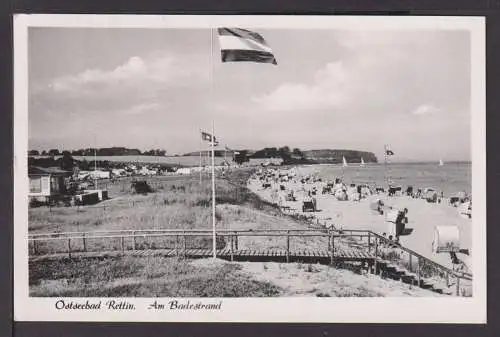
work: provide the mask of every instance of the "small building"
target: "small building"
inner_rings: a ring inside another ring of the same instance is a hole
[[[47,168],[35,166],[29,166],[28,170],[29,184],[29,198],[34,198],[41,201],[45,201],[50,197],[64,195],[66,192],[65,179],[72,175],[71,171],[62,170],[56,167],[51,167]]]
[[[192,173],[192,169],[190,168],[178,168],[176,172],[178,174],[184,174],[182,175],[187,174],[185,175],[190,174]]]

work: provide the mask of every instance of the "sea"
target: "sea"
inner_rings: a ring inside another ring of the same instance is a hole
[[[333,180],[338,177],[343,177],[343,181],[347,183],[363,184],[367,184],[371,186],[387,186],[387,181],[391,182],[394,186],[402,186],[405,191],[407,186],[413,186],[414,189],[421,188],[433,188],[439,193],[442,191],[445,196],[451,196],[455,195],[459,192],[465,192],[470,195],[472,188],[472,166],[470,162],[455,162],[445,163],[441,166],[437,163],[426,163],[391,163],[386,165],[382,163],[369,163],[364,166],[357,164],[349,164],[348,166],[323,164],[310,166],[317,175],[322,178],[328,180]]]
[[[371,186],[387,186],[386,181],[391,181],[395,185],[400,185],[405,189],[410,185],[415,188],[433,188],[447,196],[452,196],[460,192],[471,193],[472,170],[471,162],[445,162],[442,167],[436,162],[414,162],[408,163],[366,163],[364,167],[357,163],[349,163],[347,167],[337,164],[318,164],[305,166],[313,169],[318,175],[327,180],[333,180],[337,177],[343,177],[346,183],[367,184]],[[197,156],[167,156],[163,157],[145,156],[97,156],[98,161],[104,160],[135,163],[166,164],[185,166],[198,166],[201,159]],[[90,162],[94,160],[94,156],[73,156],[78,160],[86,160]],[[264,159],[253,159],[251,165],[259,165],[267,160]],[[215,164],[220,165],[224,158],[216,156]],[[210,165],[208,158],[203,158],[203,165]]]

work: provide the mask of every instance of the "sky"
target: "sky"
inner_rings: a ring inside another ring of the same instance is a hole
[[[372,151],[382,160],[384,144],[389,144],[395,154],[394,161],[445,160],[470,160],[471,111],[470,106],[470,37],[468,31],[365,31],[302,29],[255,29],[265,38],[277,59],[278,65],[241,62],[221,63],[217,35],[211,38],[209,29],[38,28],[29,29],[29,148],[38,150],[54,148],[63,149],[121,146],[140,149],[163,148],[170,154],[197,151],[201,146],[200,128],[210,132],[214,121],[216,138],[231,148],[298,147],[304,150],[329,148]]]

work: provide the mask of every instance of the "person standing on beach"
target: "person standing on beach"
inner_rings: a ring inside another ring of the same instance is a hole
[[[408,212],[408,208],[404,208],[404,210],[399,212],[395,222],[396,224],[396,233],[395,242],[399,244],[399,236],[403,234],[405,230],[405,226],[408,222],[408,218],[407,216]]]

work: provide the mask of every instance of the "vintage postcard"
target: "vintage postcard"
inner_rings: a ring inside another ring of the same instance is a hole
[[[21,321],[253,322],[373,322],[486,323],[485,19],[481,17],[265,16],[16,15],[14,19],[15,83],[15,283],[15,319]]]

